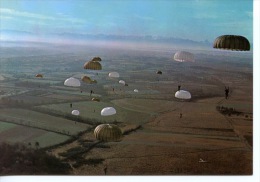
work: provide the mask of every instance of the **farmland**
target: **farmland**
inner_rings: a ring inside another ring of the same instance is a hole
[[[77,175],[104,175],[103,168],[107,166],[107,175],[213,175],[233,175],[237,174],[248,175],[252,174],[253,98],[252,57],[252,53],[238,53],[240,58],[238,63],[236,53],[223,54],[217,51],[194,51],[196,62],[180,64],[172,60],[172,56],[176,50],[117,50],[100,48],[78,47],[72,49],[68,47],[42,48],[30,48],[30,56],[26,54],[29,48],[17,48],[7,47],[0,51],[6,52],[18,49],[17,55],[6,55],[1,57],[0,102],[0,142],[14,143],[18,142],[35,147],[35,142],[39,142],[41,150],[53,155],[72,166],[70,173]],[[101,123],[115,123],[123,130],[124,136],[121,142],[100,142],[95,139],[93,133],[94,128]],[[68,87],[63,85],[64,80],[72,76],[80,80],[82,75],[87,75],[96,80],[97,84],[88,84],[81,81],[81,86],[77,88]],[[83,70],[83,64],[97,54],[101,57],[102,70]],[[192,98],[188,101],[179,100],[174,96],[178,85],[192,94]],[[101,116],[100,112],[105,107],[115,107],[117,114],[110,116]],[[226,100],[224,96],[224,86],[229,86],[231,90],[230,98]],[[108,77],[108,73],[113,71],[120,73],[120,78],[112,79]],[[79,110],[81,115],[75,116],[70,113],[75,109]],[[42,73],[44,78],[35,78],[36,73]],[[122,79],[129,85],[122,85],[117,82]],[[100,102],[91,101],[93,97],[99,98]],[[44,49],[43,54],[38,55],[39,49]],[[155,74],[158,70],[162,70],[162,75]],[[200,158],[207,162],[200,163]],[[133,92],[136,88],[140,92]],[[235,165],[242,166],[236,169]]]

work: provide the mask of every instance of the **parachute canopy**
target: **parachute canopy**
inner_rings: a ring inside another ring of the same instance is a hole
[[[89,83],[91,84],[96,83],[98,82],[96,80],[92,80],[91,78],[87,76],[84,76],[80,79],[84,82]]]
[[[162,71],[159,70],[155,73],[159,74],[162,74]]]
[[[101,70],[102,69],[102,65],[97,61],[89,61],[84,64],[84,69],[97,70]]]
[[[94,135],[96,139],[106,142],[113,142],[120,141],[122,138],[123,137],[121,129],[116,125],[112,124],[101,124],[97,126],[94,131]]]
[[[250,49],[250,45],[249,41],[245,37],[237,35],[224,35],[217,37],[214,42],[213,47],[213,48],[222,49],[232,50],[239,51],[249,51]]]
[[[5,80],[4,76],[0,75],[0,81],[1,81]]]
[[[80,87],[80,85],[81,85],[79,80],[75,78],[71,77],[69,78],[64,81],[64,85],[67,86],[76,87]]]
[[[91,61],[98,61],[99,62],[103,60],[99,57],[94,57],[94,59],[93,57]]]
[[[80,113],[78,110],[74,110],[70,113],[73,115],[74,115],[78,116]]]
[[[104,116],[108,116],[116,114],[116,112],[115,108],[111,107],[106,107],[101,110],[101,115]]]
[[[138,89],[134,89],[134,92],[137,92],[135,93],[139,92]]]
[[[119,78],[119,73],[117,72],[110,72],[109,75],[109,77],[114,78]]]
[[[119,83],[125,85],[126,84],[124,80],[119,80]]]
[[[184,51],[179,51],[175,53],[174,56],[174,60],[180,62],[194,62],[194,55],[192,53]]]
[[[100,99],[98,98],[92,98],[92,101],[100,102]]]
[[[41,74],[36,74],[35,77],[42,78],[43,78],[43,75]]]
[[[175,97],[179,99],[191,99],[191,95],[190,92],[184,90],[180,90],[175,93]]]

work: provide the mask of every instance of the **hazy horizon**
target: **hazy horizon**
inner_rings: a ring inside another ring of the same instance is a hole
[[[79,0],[75,1],[66,0],[58,1],[54,0],[50,1],[6,0],[0,1],[0,15],[1,19],[0,26],[0,40],[5,41],[24,40],[36,42],[65,42],[70,41],[84,44],[89,38],[101,40],[124,38],[127,41],[143,39],[155,42],[166,42],[172,39],[176,39],[194,43],[205,44],[211,44],[216,37],[225,34],[232,34],[245,36],[253,44],[253,1],[233,0],[228,1],[222,0],[193,0],[181,1],[177,0],[173,1],[117,1],[113,0],[105,1],[83,1]]]

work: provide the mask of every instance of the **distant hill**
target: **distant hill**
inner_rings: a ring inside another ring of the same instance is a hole
[[[21,36],[26,35],[26,36],[31,35],[33,35],[33,33],[25,31],[11,30],[3,29],[5,30],[0,30],[0,36],[3,35],[17,35]]]
[[[199,46],[209,46],[213,45],[208,40],[200,41],[196,41],[188,39],[177,38],[173,37],[154,36],[148,35],[143,36],[127,35],[122,35],[100,34],[91,34],[73,33],[65,32],[61,33],[45,34],[38,34],[30,32],[25,31],[9,30],[0,30],[0,39],[4,37],[5,37],[5,41],[9,39],[13,41],[15,41],[15,39],[20,40],[24,37],[31,37],[36,38],[34,37],[53,39],[57,38],[60,39],[68,39],[76,41],[79,40],[79,41],[90,40],[114,41],[121,41],[146,42],[161,43],[176,44],[180,45]]]
[[[185,44],[189,44],[202,45],[207,46],[213,44],[208,41],[209,40],[200,41],[196,41],[188,39],[177,38],[173,37],[154,36],[148,35],[144,36],[124,35],[99,34],[93,35],[95,34],[81,34],[71,33],[67,33],[63,32],[65,33],[55,34],[51,34],[54,36],[62,37],[66,38],[84,40],[107,40],[124,41],[151,42],[166,43]]]

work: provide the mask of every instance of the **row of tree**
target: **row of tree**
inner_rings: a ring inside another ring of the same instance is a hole
[[[21,144],[13,144],[13,145],[5,143],[1,143],[0,146],[0,175],[62,175],[69,174],[70,166],[54,156],[48,154],[41,150],[31,148]],[[37,146],[40,144],[36,141],[35,144]]]

